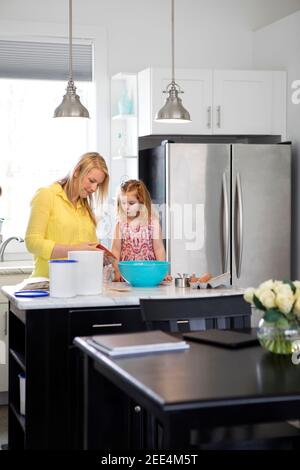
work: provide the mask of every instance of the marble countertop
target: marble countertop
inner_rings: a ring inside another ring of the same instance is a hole
[[[113,283],[109,284],[105,284],[103,290],[103,294],[92,296],[78,296],[70,298],[53,298],[49,297],[33,298],[15,298],[14,293],[18,288],[18,286],[1,286],[2,293],[20,309],[28,309],[32,310],[37,309],[75,308],[90,307],[97,307],[139,305],[141,298],[151,299],[184,298],[202,298],[238,295],[243,295],[245,289],[239,288],[194,289],[188,288],[178,288],[173,285],[162,285],[151,288],[136,288],[128,287],[127,291],[120,292],[116,289],[124,288],[124,283]]]
[[[4,261],[0,262],[0,276],[3,275],[24,274],[31,274],[33,270],[33,261],[29,259],[25,260],[16,260]]]

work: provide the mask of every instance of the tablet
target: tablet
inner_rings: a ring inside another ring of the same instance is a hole
[[[195,332],[184,333],[183,336],[185,339],[189,340],[213,345],[232,349],[237,348],[241,348],[259,344],[256,336],[256,332],[250,333],[236,331],[230,330],[222,330],[212,329],[203,331]]]

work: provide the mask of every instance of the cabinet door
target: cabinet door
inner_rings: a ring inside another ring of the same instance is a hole
[[[0,392],[8,392],[8,340],[7,342],[8,334],[8,303],[0,303]]]
[[[266,71],[250,71],[220,70],[214,72],[213,89],[213,104],[214,108],[213,117],[213,134],[272,134],[272,72]]]
[[[169,124],[161,122],[155,122],[155,115],[164,104],[167,95],[163,92],[171,80],[171,69],[147,69],[139,73],[138,89],[139,97],[139,135],[162,134],[212,134],[212,70],[181,69],[175,70],[175,80],[185,93],[179,95],[182,100],[183,106],[189,111],[191,118],[191,122],[179,124]]]

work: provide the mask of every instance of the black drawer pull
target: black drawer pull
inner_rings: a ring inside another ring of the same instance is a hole
[[[110,324],[93,324],[92,327],[95,328],[114,327],[120,327],[124,325],[121,323],[112,323]]]

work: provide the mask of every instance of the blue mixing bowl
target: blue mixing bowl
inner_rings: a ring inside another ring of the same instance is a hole
[[[133,286],[136,287],[152,287],[158,285],[164,278],[167,274],[169,269],[169,262],[163,261],[122,261],[118,263],[120,272],[123,278]]]

